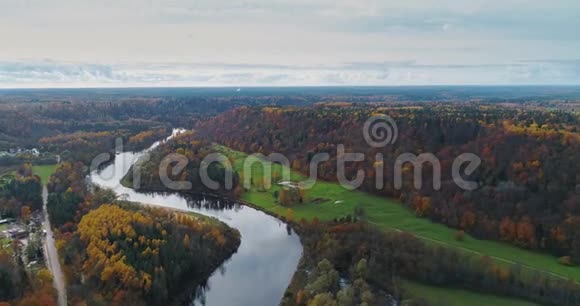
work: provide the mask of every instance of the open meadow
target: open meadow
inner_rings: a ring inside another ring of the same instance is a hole
[[[398,202],[392,199],[376,196],[360,191],[345,189],[337,183],[318,180],[311,189],[306,190],[304,203],[292,205],[291,208],[294,220],[298,221],[303,218],[309,221],[316,217],[320,220],[331,220],[354,214],[355,208],[359,206],[364,208],[364,217],[368,222],[386,230],[406,231],[431,242],[445,245],[478,255],[488,255],[499,263],[508,265],[517,264],[534,271],[550,273],[568,279],[580,280],[580,267],[572,267],[561,265],[554,256],[530,251],[497,241],[475,239],[466,234],[461,242],[455,239],[456,230],[417,216]],[[262,187],[253,187],[242,195],[243,200],[252,203],[281,216],[286,216],[289,208],[279,205],[273,193],[279,193],[282,187],[273,182],[270,190],[264,191]],[[252,165],[252,181],[255,182],[263,179],[263,167],[257,157],[248,155],[222,146],[217,146],[220,151],[234,160],[233,166],[238,173],[242,173],[242,177],[247,175],[244,171],[244,163],[248,157],[247,163]],[[295,171],[285,169],[291,173],[290,181],[304,181],[306,177]],[[281,177],[285,167],[279,164],[271,164],[272,173],[277,172]]]

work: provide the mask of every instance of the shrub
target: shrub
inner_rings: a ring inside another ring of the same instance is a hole
[[[565,266],[573,266],[572,258],[569,256],[563,256],[559,258],[558,259],[558,263]]]
[[[458,230],[457,232],[456,230],[455,236],[455,240],[458,241],[463,241],[465,237],[465,232],[462,230]]]

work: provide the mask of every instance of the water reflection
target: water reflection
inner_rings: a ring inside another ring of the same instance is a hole
[[[204,285],[191,294],[192,300],[191,305],[232,306],[278,305],[287,287],[296,268],[302,252],[302,246],[298,238],[286,224],[262,212],[235,202],[206,196],[185,196],[174,193],[152,193],[138,192],[120,185],[121,179],[131,166],[143,153],[124,152],[116,155],[112,163],[90,175],[89,180],[96,185],[113,189],[116,193],[124,196],[127,200],[199,213],[217,218],[235,228],[241,233],[242,239],[239,249],[230,259],[211,275]]]

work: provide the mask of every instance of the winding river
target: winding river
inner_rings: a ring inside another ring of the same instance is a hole
[[[250,207],[232,203],[225,206],[226,202],[214,199],[188,197],[175,193],[143,193],[121,186],[120,181],[135,161],[161,143],[157,142],[148,149],[138,153],[128,152],[118,153],[112,163],[101,169],[90,174],[89,179],[94,184],[112,189],[127,200],[200,213],[217,218],[240,232],[242,239],[238,251],[209,277],[206,287],[196,293],[192,292],[193,299],[191,305],[225,306],[238,305],[236,306],[278,305],[281,300],[302,255],[302,246],[298,236],[287,229],[286,224],[271,216]]]

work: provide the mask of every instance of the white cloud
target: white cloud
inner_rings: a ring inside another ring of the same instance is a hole
[[[46,60],[38,62],[0,62],[0,88],[27,87],[109,87],[160,86],[248,86],[329,85],[419,85],[432,84],[449,85],[458,84],[485,85],[508,84],[577,84],[580,79],[580,61],[554,61],[550,60],[522,61],[506,64],[476,65],[419,64],[415,61],[397,62],[365,62],[345,63],[337,65],[322,65],[308,66],[211,63],[141,63],[110,65],[79,63],[62,63]]]
[[[268,83],[275,85],[345,83],[370,84],[421,83],[429,84],[470,83],[580,83],[575,67],[559,63],[523,63],[522,60],[537,59],[565,60],[577,58],[580,47],[580,21],[577,15],[580,5],[578,1],[487,0],[397,1],[373,0],[239,0],[159,1],[117,0],[91,1],[87,0],[23,1],[0,0],[0,59],[6,62],[0,68],[0,88],[18,85],[51,86],[56,82],[92,85],[96,84],[143,85],[159,82],[170,85],[226,84],[239,82]],[[49,71],[26,70],[26,64],[44,69]],[[52,65],[41,60],[45,58],[53,59]]]

